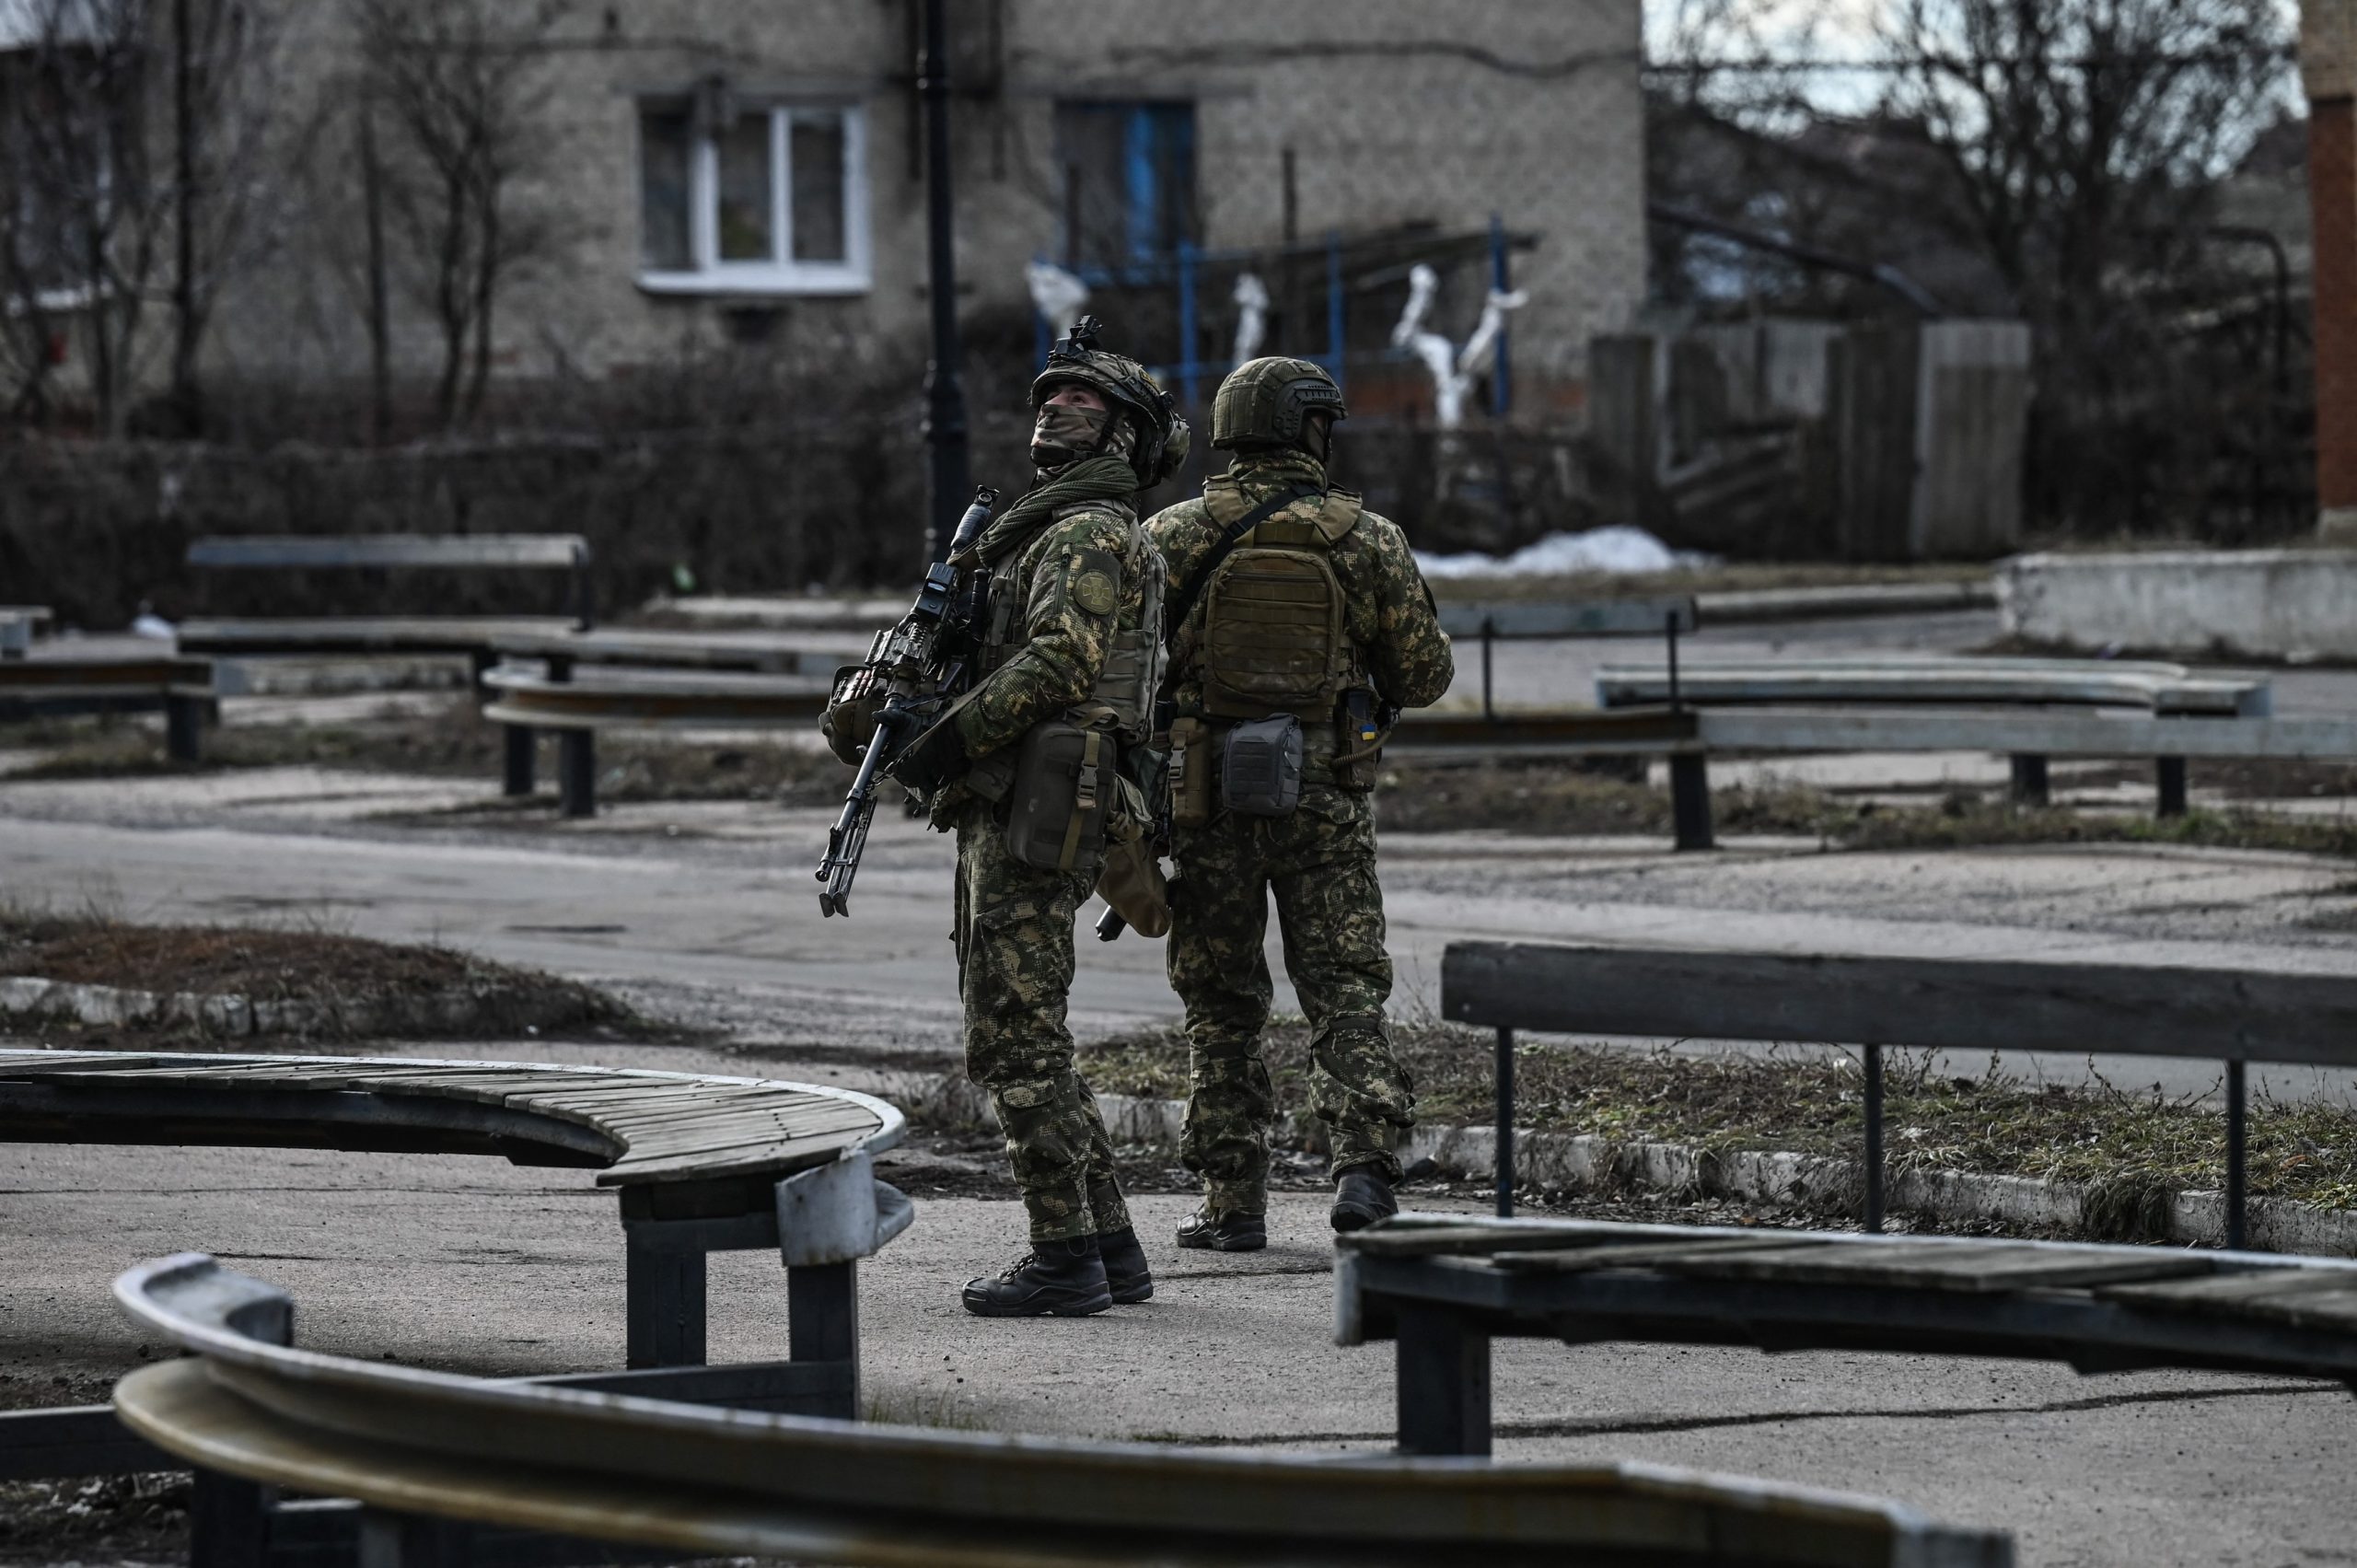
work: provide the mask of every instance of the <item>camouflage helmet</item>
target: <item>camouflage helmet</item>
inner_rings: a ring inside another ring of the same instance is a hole
[[[1192,442],[1189,424],[1176,412],[1175,401],[1139,362],[1099,347],[1100,322],[1095,316],[1084,316],[1051,351],[1047,365],[1031,386],[1031,405],[1036,412],[1060,386],[1078,384],[1091,388],[1106,399],[1109,408],[1131,415],[1137,429],[1130,458],[1143,488],[1149,488],[1168,478],[1182,464]]]
[[[1323,367],[1306,359],[1272,356],[1254,359],[1237,367],[1224,380],[1215,396],[1212,412],[1211,443],[1214,448],[1233,449],[1260,447],[1306,447],[1309,414],[1325,411],[1337,422],[1348,416],[1340,387]]]

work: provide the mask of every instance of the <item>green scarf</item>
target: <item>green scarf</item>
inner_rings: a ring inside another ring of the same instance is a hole
[[[1140,488],[1137,475],[1125,458],[1097,457],[1073,463],[1038,483],[990,522],[961,561],[975,559],[992,564],[1014,552],[1032,532],[1060,510],[1079,503],[1099,500],[1127,500]]]

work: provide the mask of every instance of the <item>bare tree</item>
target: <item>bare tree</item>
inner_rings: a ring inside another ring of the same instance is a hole
[[[2240,157],[2291,103],[2292,38],[2278,0],[1887,0],[1871,35],[1799,37],[1785,23],[1805,10],[1782,0],[1685,0],[1655,67],[1656,195],[1913,275],[1952,309],[2018,313],[2035,329],[2040,361],[2031,429],[2031,505],[2044,524],[2093,530],[2202,522],[2216,447],[2257,443],[2276,469],[2299,417],[2282,405],[2282,331],[2270,328],[2247,373],[2221,381],[2219,319],[2282,316],[2270,294],[2264,234],[2219,229],[2218,195]],[[1722,280],[1748,278],[1774,308],[1890,308],[1859,285],[1821,274],[1797,278],[1753,260],[1712,273],[1707,243],[1678,238],[1677,256]]]
[[[146,97],[153,41],[146,0],[32,0],[22,47],[8,57],[4,155],[11,198],[4,214],[8,314],[29,330],[14,335],[23,349],[18,406],[42,409],[64,321],[80,319],[89,364],[89,393],[101,431],[118,432],[136,371],[135,356],[168,222],[168,192],[160,188],[151,153]]]
[[[174,0],[169,24],[156,0],[29,0],[17,13],[17,47],[0,59],[0,312],[17,416],[42,417],[55,401],[52,381],[63,351],[78,339],[87,361],[87,389],[97,428],[120,434],[145,380],[158,285],[171,255],[174,403],[184,429],[199,416],[198,356],[220,288],[241,260],[259,181],[250,176],[261,151],[270,97],[257,75],[267,55],[264,26],[242,0]],[[161,114],[166,58],[172,62],[170,116]]]
[[[434,399],[437,424],[446,428],[472,418],[482,403],[492,360],[495,307],[500,288],[513,272],[549,249],[553,231],[539,215],[518,209],[514,198],[517,182],[536,167],[542,150],[541,114],[552,89],[544,67],[554,30],[570,10],[569,0],[351,0],[363,59],[364,182],[402,250],[412,282],[440,328],[444,354]],[[380,311],[372,305],[372,334],[381,340]]]

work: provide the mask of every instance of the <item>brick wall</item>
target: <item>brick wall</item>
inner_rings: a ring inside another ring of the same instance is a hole
[[[1052,147],[1060,99],[1178,99],[1196,104],[1202,240],[1213,248],[1269,244],[1282,237],[1285,152],[1294,154],[1300,233],[1360,232],[1411,221],[1476,229],[1495,211],[1541,241],[1518,265],[1533,302],[1515,321],[1516,370],[1527,390],[1574,403],[1589,336],[1625,327],[1642,300],[1645,272],[1638,0],[1355,0],[1346,8],[1271,6],[1264,0],[950,0],[957,58],[978,94],[958,100],[958,241],[965,316],[983,338],[1028,344],[1022,263],[1058,246],[1063,191]],[[912,177],[905,8],[890,0],[807,0],[752,7],[737,0],[621,0],[579,11],[569,26],[580,45],[553,53],[541,169],[518,200],[558,227],[560,243],[502,302],[496,356],[503,375],[603,380],[697,354],[746,353],[871,371],[921,364],[925,288],[922,183]],[[714,73],[755,90],[851,100],[866,106],[874,286],[854,298],[721,301],[654,297],[638,287],[637,97],[683,88]],[[289,12],[287,198],[273,254],[220,311],[215,369],[239,377],[352,377],[366,373],[366,343],[356,285],[361,242],[349,45],[331,6],[296,6]],[[396,359],[409,376],[436,363],[431,319],[412,291],[395,296]],[[1469,331],[1478,290],[1452,296],[1446,331]],[[1215,324],[1230,319],[1226,300],[1205,301]]]

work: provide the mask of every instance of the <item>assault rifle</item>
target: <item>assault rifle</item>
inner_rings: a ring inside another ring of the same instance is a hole
[[[823,916],[848,915],[848,896],[863,854],[877,806],[880,774],[905,744],[931,723],[965,686],[968,661],[981,631],[982,573],[963,573],[953,563],[987,526],[999,496],[994,489],[981,486],[954,535],[949,559],[932,564],[912,609],[894,626],[877,634],[866,657],[834,695],[837,702],[859,703],[881,693],[874,729],[817,873]]]

